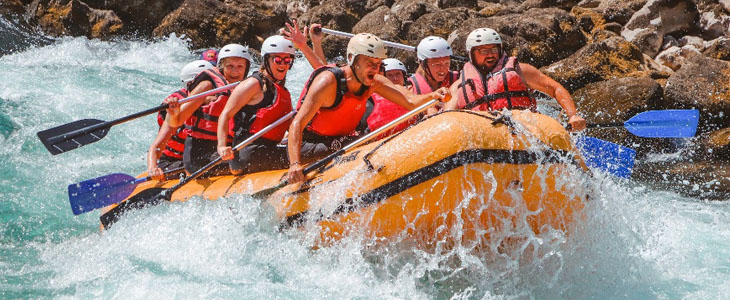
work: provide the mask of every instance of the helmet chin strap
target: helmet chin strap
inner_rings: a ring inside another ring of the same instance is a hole
[[[264,56],[264,66],[265,70],[267,73],[268,78],[269,76],[271,81],[281,84],[285,79],[279,80],[275,77],[272,70],[271,69],[270,64],[268,60],[268,56],[267,54],[265,58]]]
[[[359,96],[366,92],[369,88],[369,87],[364,84],[359,78],[356,73],[355,68],[357,67],[359,70],[359,66],[355,66],[354,63],[351,67],[353,75],[358,83],[361,85],[358,91],[354,93],[357,96]]]
[[[421,65],[425,72],[428,77],[435,82],[439,83],[438,82],[434,76],[433,76],[427,63],[427,59],[423,59],[425,60],[421,61]]]

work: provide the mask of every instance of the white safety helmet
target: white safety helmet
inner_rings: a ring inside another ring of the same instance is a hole
[[[182,69],[180,74],[180,78],[184,85],[191,81],[199,74],[204,71],[209,69],[213,69],[214,67],[210,62],[203,60],[196,60],[185,65]]]
[[[471,53],[471,49],[478,46],[494,44],[502,45],[502,40],[500,36],[494,29],[488,28],[478,28],[469,33],[466,40],[466,49],[467,53]]]
[[[218,58],[217,63],[220,67],[221,62],[224,58],[233,57],[240,57],[246,59],[250,65],[251,57],[248,48],[239,44],[229,44],[220,49],[218,54]]]
[[[346,53],[348,62],[348,65],[352,65],[355,59],[359,55],[364,55],[376,58],[387,59],[385,45],[381,39],[374,35],[369,33],[361,33],[356,35],[349,39]]]
[[[432,36],[428,36],[419,43],[417,47],[417,56],[420,61],[433,58],[449,57],[454,54],[448,42],[444,39],[440,37]]]
[[[395,70],[399,70],[403,71],[404,74],[407,74],[407,70],[405,66],[402,62],[397,59],[393,58],[386,58],[388,59],[384,59],[382,63],[383,63],[384,69],[387,73],[387,71]]]
[[[295,55],[295,49],[293,43],[280,35],[275,35],[267,38],[263,43],[261,49],[261,55],[264,56],[268,54],[277,53],[286,53],[291,55]]]

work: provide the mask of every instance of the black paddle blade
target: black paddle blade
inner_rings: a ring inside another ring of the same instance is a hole
[[[170,196],[165,193],[166,189],[164,188],[151,188],[145,190],[126,200],[113,209],[107,212],[100,217],[100,221],[106,230],[121,217],[125,213],[129,211],[159,204],[166,200],[169,201]]]
[[[52,155],[63,153],[100,140],[106,136],[109,130],[109,126],[100,128],[94,131],[74,136],[68,134],[98,124],[104,123],[105,121],[94,119],[83,119],[39,132],[38,131],[37,135],[43,144]]]

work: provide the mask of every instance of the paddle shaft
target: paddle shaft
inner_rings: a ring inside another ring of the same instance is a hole
[[[234,152],[239,150],[244,147],[247,146],[268,132],[272,129],[280,125],[288,120],[293,117],[296,113],[296,111],[292,111],[280,118],[263,129],[257,132],[253,135],[237,145],[232,149]],[[212,169],[222,161],[222,157],[219,157],[209,163],[199,170],[181,180],[174,186],[162,192],[162,194],[166,196],[172,193],[189,182],[196,179],[206,172]]]
[[[98,130],[116,125],[148,115],[168,108],[169,104],[162,104],[162,105],[129,115],[115,120],[97,124],[79,129],[57,136],[49,138],[48,141],[53,144],[61,142],[94,132]],[[188,97],[179,101],[180,105],[181,104],[201,98],[205,97],[229,90],[240,84],[237,82]]]
[[[383,41],[385,45],[391,47],[400,49],[413,52],[417,52],[416,47],[410,46],[403,44],[387,41]],[[354,34],[335,30],[325,28],[321,28],[321,31],[328,34],[336,35],[350,38],[354,36]],[[457,60],[465,62],[470,60],[466,57],[454,55],[451,55],[451,58]]]

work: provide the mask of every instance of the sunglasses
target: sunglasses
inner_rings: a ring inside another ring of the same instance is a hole
[[[290,57],[283,58],[279,57],[273,57],[272,60],[275,63],[281,65],[290,65],[293,61],[294,60]]]
[[[495,54],[499,54],[500,50],[499,47],[495,47],[497,48],[488,48],[478,49],[477,52],[481,55]]]

